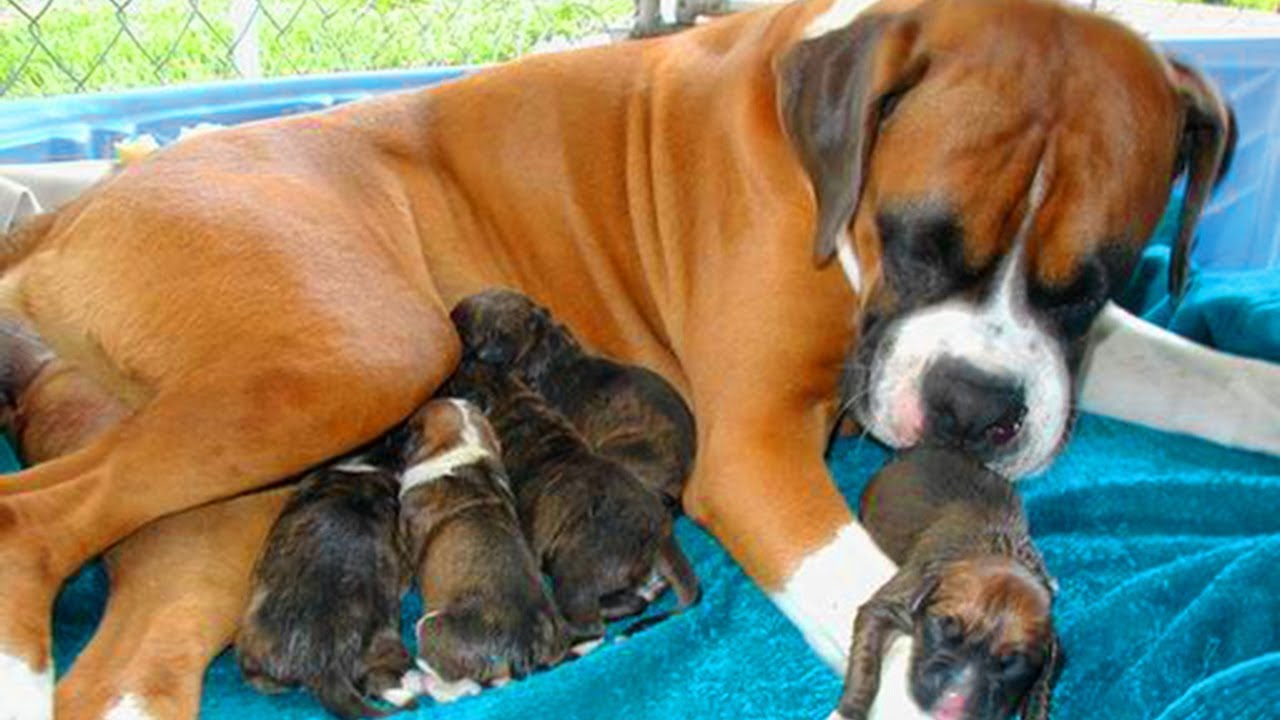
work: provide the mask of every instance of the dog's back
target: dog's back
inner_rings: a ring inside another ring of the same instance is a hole
[[[973,527],[999,528],[1015,535],[1027,535],[1020,500],[1009,481],[987,469],[977,460],[962,452],[943,448],[923,447],[904,452],[875,475],[864,490],[860,505],[860,520],[877,544],[895,563],[902,564],[915,547],[928,535],[936,536],[935,541],[965,545]]]
[[[397,654],[399,605],[405,570],[404,557],[396,536],[398,479],[393,472],[368,466],[338,464],[315,470],[304,478],[272,530],[254,573],[254,589],[236,645],[245,677],[266,691],[278,686],[302,685],[310,688],[328,709],[345,717],[355,717],[372,712],[364,698],[395,686],[410,664],[401,647]]]

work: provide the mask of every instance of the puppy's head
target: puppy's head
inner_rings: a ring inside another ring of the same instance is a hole
[[[549,311],[518,292],[499,288],[487,290],[467,297],[456,305],[451,316],[463,342],[464,354],[485,363],[503,366],[519,363],[554,327]]]
[[[862,302],[859,344],[843,388],[861,425],[895,448],[927,441],[960,445],[1006,476],[1017,477],[1041,468],[1057,450],[1070,424],[1075,377],[1086,331],[1109,297],[1121,290],[1166,204],[1174,179],[1186,174],[1189,186],[1174,252],[1173,289],[1181,287],[1192,228],[1216,177],[1225,169],[1233,134],[1230,111],[1217,91],[1195,71],[1163,58],[1136,34],[1111,20],[1057,3],[1019,0],[886,0],[854,16],[855,3],[837,2],[804,20],[798,42],[778,60],[778,102],[782,124],[813,187],[815,259],[821,265],[838,258]]]
[[[497,462],[501,455],[500,443],[492,427],[478,406],[468,401],[454,398],[431,400],[410,416],[396,440],[400,443],[400,453],[406,468],[424,467],[424,472],[446,474],[454,467],[480,461]]]
[[[1025,720],[1040,720],[1048,717],[1049,700],[1061,660],[1058,640],[1051,621],[1052,595],[1044,580],[1009,557],[995,556],[949,563],[925,585],[915,604],[915,650],[910,673],[911,691],[916,702],[939,720],[1004,720],[1018,711]]]

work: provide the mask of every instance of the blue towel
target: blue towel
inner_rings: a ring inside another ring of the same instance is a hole
[[[1033,532],[1062,588],[1056,614],[1068,659],[1059,689],[1055,717],[1068,720],[1262,720],[1280,717],[1280,461],[1094,417],[1084,417],[1063,456],[1044,475],[1022,481]],[[418,717],[445,720],[515,717],[596,720],[603,718],[689,718],[780,719],[825,717],[838,698],[841,680],[813,657],[798,635],[709,536],[684,520],[678,531],[706,588],[700,606],[627,640],[616,640],[583,659],[454,705],[420,707]],[[240,682],[233,658],[227,653],[209,670],[203,707],[204,718],[323,718],[324,712],[306,695],[259,696]],[[105,576],[96,564],[80,573],[61,594],[56,611],[55,656],[62,670],[85,644],[102,611],[106,590]],[[866,479],[887,458],[884,450],[870,441],[841,440],[832,448],[830,464],[848,498],[855,499]],[[406,617],[417,614],[416,600],[406,602]]]
[[[1174,233],[1178,203],[1172,202],[1118,301],[1123,307],[1151,322],[1199,343],[1234,354],[1280,363],[1280,265],[1268,268],[1220,270],[1192,266],[1184,296],[1176,303],[1169,297],[1167,280],[1170,255],[1170,241]]]

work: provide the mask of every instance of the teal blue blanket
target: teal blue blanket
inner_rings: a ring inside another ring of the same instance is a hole
[[[1033,531],[1062,587],[1058,618],[1069,659],[1060,687],[1057,718],[1072,720],[1263,720],[1280,715],[1280,461],[1093,417],[1085,417],[1065,453],[1045,475],[1023,481]],[[557,669],[450,706],[421,708],[417,715],[434,720],[514,717],[595,720],[610,718],[722,718],[771,720],[824,717],[836,700],[841,682],[809,653],[800,637],[707,535],[685,521],[679,531],[707,590],[702,604],[686,614]],[[225,655],[209,671],[204,706],[205,718],[321,718],[324,713],[301,693],[265,698],[241,684],[232,658]],[[60,596],[56,620],[56,656],[62,669],[87,641],[104,603],[105,578],[96,566],[81,573]],[[831,466],[850,499],[885,456],[872,442],[839,441],[831,451]]]

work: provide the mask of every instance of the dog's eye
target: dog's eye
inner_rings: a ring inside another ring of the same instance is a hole
[[[1026,654],[1018,652],[1004,655],[999,658],[999,667],[1001,675],[1008,680],[1014,680],[1022,678],[1030,674],[1032,669],[1030,660]]]
[[[965,268],[963,253],[963,233],[955,217],[948,212],[909,207],[904,209],[893,209],[877,214],[877,224],[882,240],[885,277],[901,298],[909,304],[913,301],[923,303],[939,299],[967,280],[971,274]]]
[[[1094,258],[1081,267],[1074,281],[1062,288],[1049,288],[1036,284],[1031,288],[1030,299],[1033,306],[1040,308],[1053,323],[1058,326],[1065,335],[1072,338],[1082,335],[1088,328],[1109,297],[1110,285],[1106,271],[1101,262]]]
[[[933,616],[928,619],[928,630],[934,641],[940,644],[952,647],[962,644],[964,637],[963,625],[957,618],[949,616]]]

